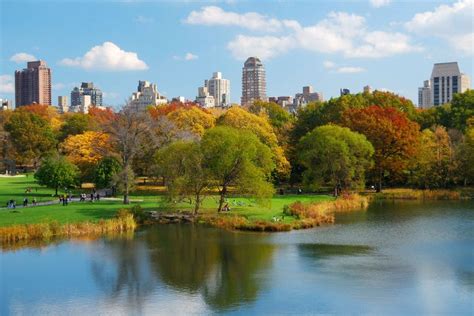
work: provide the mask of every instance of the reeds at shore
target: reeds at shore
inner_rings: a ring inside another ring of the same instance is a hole
[[[137,225],[131,213],[120,213],[116,218],[101,220],[97,222],[85,222],[61,224],[57,222],[15,225],[4,227],[0,227],[0,240],[1,244],[7,244],[22,241],[47,240],[55,238],[66,238],[83,236],[88,235],[100,235],[110,233],[120,233],[134,230]]]
[[[375,195],[377,199],[384,199],[417,200],[458,200],[462,199],[461,192],[452,190],[441,189],[431,190],[400,189],[388,189],[380,193],[378,193]]]

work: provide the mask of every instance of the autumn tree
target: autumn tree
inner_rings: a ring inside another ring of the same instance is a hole
[[[376,182],[377,192],[381,191],[383,182],[387,172],[393,176],[405,168],[408,161],[416,152],[419,139],[419,125],[409,120],[406,114],[399,111],[397,109],[388,107],[384,108],[377,106],[370,106],[370,107],[359,109],[351,109],[344,112],[343,119],[343,124],[352,130],[365,135],[372,144],[375,150],[374,159],[374,178]]]
[[[276,166],[275,170],[280,178],[286,178],[289,174],[291,167],[285,155],[283,148],[279,145],[277,137],[274,132],[272,127],[266,117],[253,114],[238,106],[234,106],[218,119],[218,125],[228,126],[243,131],[249,131],[256,135],[261,142],[269,147],[273,153]]]
[[[64,156],[57,155],[53,155],[45,158],[41,163],[41,165],[34,175],[35,179],[37,179],[39,184],[55,189],[55,194],[57,197],[59,188],[68,188],[77,185],[78,181],[77,182],[78,171],[77,167],[66,159]]]
[[[48,105],[34,104],[29,105],[25,105],[17,108],[15,111],[24,111],[32,113],[37,115],[49,123],[49,124],[53,130],[57,131],[60,127],[62,123],[59,115],[57,111],[53,106]]]
[[[87,179],[92,180],[92,174],[95,167],[100,160],[112,150],[109,139],[109,135],[103,132],[87,131],[81,134],[71,135],[70,134],[60,146],[61,151],[64,153],[71,162],[78,166],[81,171],[83,179]]]
[[[211,179],[205,165],[204,157],[199,142],[191,142],[177,141],[163,148],[158,151],[155,158],[161,174],[164,177],[168,195],[172,200],[177,199],[189,198],[194,205],[194,214],[197,214],[204,199],[204,192],[209,187]]]
[[[256,135],[246,130],[240,130],[229,127],[221,126],[207,130],[204,135],[201,141],[201,146],[205,167],[209,172],[209,177],[217,188],[220,196],[218,210],[221,211],[231,186],[237,193],[248,194],[257,197],[268,197],[272,195],[273,191],[273,187],[269,181],[271,173],[275,166],[273,159],[273,155],[270,148],[259,140]]]
[[[109,108],[103,109],[95,106],[91,106],[93,107],[90,107],[87,114],[90,119],[89,121],[91,126],[94,130],[101,130],[106,126],[110,124],[115,118],[115,113]]]
[[[134,158],[137,154],[144,139],[150,130],[151,123],[146,111],[129,106],[125,106],[120,113],[117,114],[115,119],[105,128],[110,135],[111,145],[114,152],[117,156],[123,170],[117,174],[115,181],[122,190],[123,194],[123,204],[129,204],[129,195],[134,183],[134,173],[132,167],[132,163]],[[149,144],[151,147],[153,144]]]
[[[22,163],[29,163],[33,162],[35,166],[39,160],[54,149],[56,142],[54,134],[49,123],[36,114],[26,111],[14,111],[5,126],[5,130],[9,133],[11,141],[17,154],[16,159]]]
[[[167,114],[167,117],[174,123],[177,128],[185,131],[189,131],[194,134],[200,137],[204,134],[205,130],[214,127],[215,123],[215,119],[213,115],[208,113],[197,107],[183,108],[183,107],[175,110]]]
[[[312,188],[318,188],[323,185],[331,185],[334,189],[334,195],[338,196],[340,190],[346,189],[363,187],[365,184],[365,171],[371,167],[374,150],[372,144],[368,141],[364,135],[354,132],[347,128],[334,125],[325,125],[316,128],[301,139],[298,148],[300,162],[306,169],[303,174],[305,183]]]
[[[410,182],[419,187],[426,189],[447,187],[449,183],[454,181],[454,177],[456,169],[455,153],[449,135],[444,127],[438,126],[432,130],[426,129],[422,131],[420,138],[419,146],[416,155],[412,157],[410,164]]]

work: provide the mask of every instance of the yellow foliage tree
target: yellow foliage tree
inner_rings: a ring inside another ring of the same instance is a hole
[[[109,135],[102,132],[90,131],[83,132],[85,133],[75,135],[71,135],[67,137],[60,147],[69,160],[80,168],[83,175],[90,171],[91,167],[94,166],[112,149],[109,140]]]
[[[289,175],[290,169],[290,164],[285,156],[283,148],[279,144],[273,128],[269,122],[267,115],[255,115],[238,106],[235,106],[230,109],[217,120],[219,124],[233,127],[237,129],[246,130],[252,132],[259,138],[261,142],[269,146],[274,154],[276,166],[276,171],[279,177],[285,178]]]
[[[170,120],[176,124],[176,127],[182,130],[187,130],[199,136],[203,135],[206,129],[214,127],[215,123],[215,119],[213,115],[205,112],[194,106],[189,108],[178,108],[177,110],[170,112],[167,116]]]

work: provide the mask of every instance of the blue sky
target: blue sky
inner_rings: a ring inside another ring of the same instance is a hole
[[[52,69],[53,103],[57,102],[57,95],[69,95],[72,88],[84,81],[93,81],[105,94],[105,104],[118,106],[136,90],[138,80],[148,80],[157,84],[159,91],[168,97],[183,96],[192,100],[196,95],[198,87],[216,71],[221,71],[224,77],[231,80],[231,102],[240,102],[242,65],[246,56],[257,55],[263,60],[267,73],[267,90],[269,96],[294,95],[305,85],[311,85],[327,99],[338,94],[342,86],[358,93],[366,83],[377,89],[387,89],[416,101],[418,88],[430,75],[433,63],[437,62],[458,61],[462,71],[473,77],[473,0],[445,1],[406,1],[384,0],[336,1],[133,1],[44,1],[0,0],[0,98],[14,99],[13,88],[13,75],[15,70],[25,68],[27,59],[44,59]]]

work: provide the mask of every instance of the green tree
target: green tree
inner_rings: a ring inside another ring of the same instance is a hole
[[[90,116],[85,114],[79,113],[74,113],[70,114],[65,114],[64,122],[59,131],[59,141],[61,142],[69,136],[80,134],[82,134],[87,131],[91,129],[91,120]]]
[[[305,183],[313,188],[317,188],[323,185],[331,185],[334,189],[334,195],[338,196],[339,190],[363,186],[365,181],[365,172],[372,164],[373,147],[365,136],[342,127],[334,125],[326,125],[316,128],[301,139],[298,147],[300,163],[306,168],[303,174]]]
[[[444,127],[439,126],[432,129],[424,129],[421,134],[418,150],[416,155],[412,157],[410,164],[410,182],[419,187],[426,189],[432,188],[447,187],[449,183],[454,181],[454,176],[456,168],[456,164],[453,147],[449,135]]]
[[[177,141],[159,150],[156,155],[156,160],[161,175],[165,178],[165,182],[167,187],[167,191],[171,199],[180,198],[188,198],[193,201],[194,207],[194,214],[197,214],[204,199],[203,193],[210,184],[210,180],[208,172],[204,166],[204,158],[199,143],[191,142]]]
[[[273,193],[273,187],[269,181],[271,174],[275,167],[273,160],[273,155],[269,147],[265,145],[251,132],[222,126],[213,128],[206,131],[201,141],[201,147],[204,158],[205,168],[209,170],[210,177],[217,187],[220,197],[218,210],[220,213],[231,186],[237,193],[248,193],[257,197],[270,197]]]
[[[113,157],[103,157],[99,162],[95,170],[95,177],[94,182],[97,188],[106,188],[111,185],[115,175],[120,172],[121,166],[117,159]]]
[[[474,184],[474,125],[467,130],[463,142],[459,146],[456,152],[457,161],[459,162],[459,170],[458,174],[464,183],[463,185]]]
[[[458,93],[454,94],[451,104],[452,115],[453,123],[453,127],[454,127],[462,131],[465,131],[467,127],[467,119],[474,117],[474,90],[468,90],[463,93]]]
[[[51,152],[54,148],[56,143],[54,134],[48,122],[37,115],[27,111],[14,111],[5,126],[5,130],[9,133],[11,141],[17,153],[17,160],[23,163],[28,163],[32,162],[36,166],[38,160]]]
[[[58,188],[68,188],[76,185],[79,173],[78,169],[75,165],[71,163],[63,156],[58,155],[54,155],[45,158],[41,163],[41,165],[37,171],[34,176],[38,181],[39,184],[55,189],[55,195],[58,195]]]

